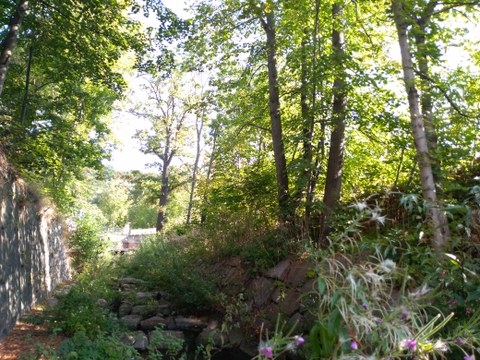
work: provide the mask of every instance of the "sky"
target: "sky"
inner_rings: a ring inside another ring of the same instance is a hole
[[[158,170],[147,165],[156,161],[156,157],[144,154],[139,150],[140,146],[138,142],[134,137],[135,133],[139,130],[147,128],[148,124],[146,120],[135,116],[124,111],[117,111],[111,116],[112,124],[112,129],[119,143],[118,147],[113,151],[111,161],[105,161],[106,164],[112,166],[115,170],[120,171],[138,170],[146,172],[157,172]],[[187,0],[162,0],[162,2],[179,16],[185,18],[189,16],[185,9]],[[468,66],[469,57],[458,53],[458,48],[447,49],[446,55],[451,65],[460,64]],[[471,40],[480,41],[480,36],[478,31],[470,31],[466,36]],[[138,91],[141,82],[137,79],[131,78],[131,91]],[[399,50],[395,43],[393,43],[391,56],[395,59],[400,59]],[[141,95],[136,96],[141,98]]]
[[[111,166],[118,171],[123,171],[138,170],[144,172],[158,172],[155,168],[149,167],[148,165],[158,160],[155,156],[143,154],[140,150],[140,145],[134,136],[137,131],[148,127],[148,123],[146,120],[130,114],[126,111],[119,109],[112,114],[111,119],[113,133],[118,143],[117,147],[112,153],[112,157],[110,161],[105,161],[106,165]],[[184,11],[185,5],[185,0],[162,0],[163,3],[180,17],[187,17],[188,13]],[[139,91],[141,82],[134,77],[130,79],[130,90],[134,93]]]

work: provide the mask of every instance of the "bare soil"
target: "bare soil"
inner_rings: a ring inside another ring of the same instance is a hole
[[[40,318],[43,313],[42,308],[35,308],[17,323],[14,328],[5,338],[0,341],[0,360],[5,360],[20,359],[25,360],[36,359],[47,359],[48,357],[42,356],[42,350],[46,350],[50,349],[57,350],[59,345],[66,337],[59,334],[52,334],[48,329],[46,324],[40,325],[34,324],[29,322],[29,318],[35,317]]]

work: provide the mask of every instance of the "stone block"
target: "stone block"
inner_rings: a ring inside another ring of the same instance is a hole
[[[272,280],[262,277],[253,280],[250,286],[250,291],[253,296],[254,302],[255,307],[261,307],[267,303],[274,289],[274,284]]]
[[[280,303],[280,311],[284,314],[288,316],[292,315],[294,313],[299,310],[300,306],[300,303],[299,294],[296,289],[288,289],[286,293],[285,297]]]
[[[288,271],[285,281],[289,287],[297,287],[306,281],[307,271],[312,268],[312,265],[305,261],[296,261],[291,264]]]
[[[134,342],[133,347],[137,350],[141,352],[147,350],[148,344],[149,346],[149,341],[145,333],[141,331],[139,331],[135,333],[134,338]]]
[[[205,321],[199,318],[193,317],[189,317],[187,318],[182,316],[178,316],[173,319],[174,326],[175,330],[187,331],[198,332],[202,331],[202,329],[206,328],[208,325]]]
[[[160,326],[166,326],[169,322],[169,320],[162,317],[156,316],[154,316],[147,319],[143,320],[139,322],[140,329],[144,331],[150,331]]]
[[[267,272],[265,275],[267,277],[279,280],[284,281],[287,274],[290,266],[291,264],[291,260],[289,259],[285,259],[269,270]]]
[[[141,316],[137,315],[126,315],[121,318],[121,320],[125,325],[128,329],[135,330],[137,329],[139,325],[141,320]]]
[[[119,308],[118,312],[120,317],[131,314],[132,310],[132,304],[131,304],[128,302],[122,302]]]
[[[150,305],[137,305],[133,306],[131,313],[134,314],[139,315],[144,319],[157,315],[159,311],[159,306],[154,304]]]

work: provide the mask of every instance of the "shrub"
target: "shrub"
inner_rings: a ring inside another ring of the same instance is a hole
[[[107,245],[101,234],[103,225],[94,214],[87,213],[80,217],[76,221],[76,225],[75,229],[69,237],[68,244],[72,252],[72,265],[77,272],[81,272],[87,264],[96,261],[105,250]]]
[[[140,355],[134,348],[123,343],[114,336],[108,336],[104,334],[100,334],[93,340],[83,332],[77,332],[71,339],[67,339],[60,344],[59,355],[61,359],[76,360],[128,360],[141,359]]]

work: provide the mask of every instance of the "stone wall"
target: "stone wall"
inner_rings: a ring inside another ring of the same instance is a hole
[[[42,203],[38,195],[20,178],[18,174],[9,164],[4,155],[0,153],[0,303],[0,339],[8,333],[18,318],[31,308],[36,303],[45,298],[59,282],[67,280],[70,275],[66,251],[62,239],[62,224],[52,208]]]

